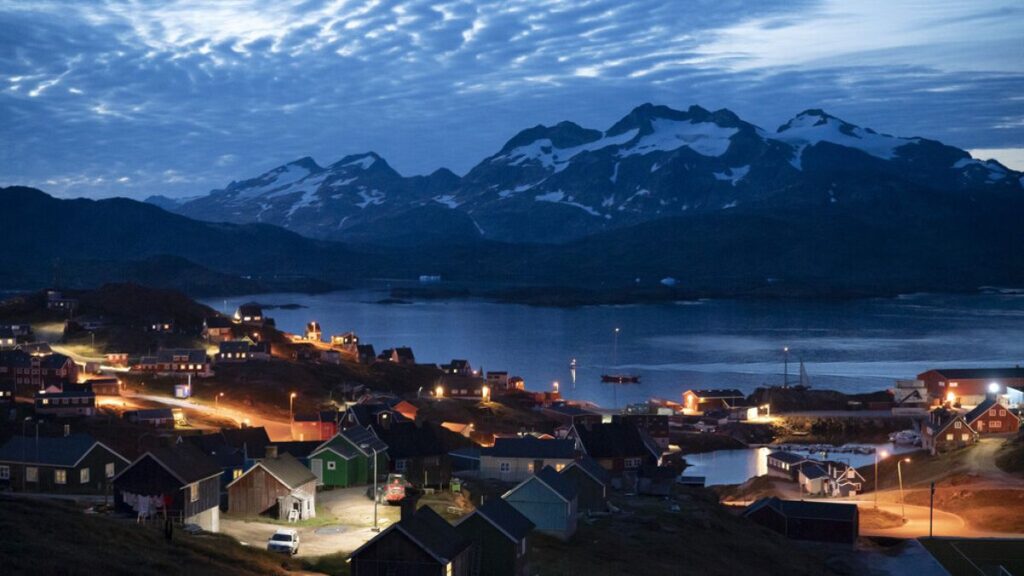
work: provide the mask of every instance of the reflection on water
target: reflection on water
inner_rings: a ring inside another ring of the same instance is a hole
[[[1012,365],[1024,362],[1024,296],[998,295],[958,296],[913,296],[844,302],[706,301],[685,305],[604,306],[563,309],[491,303],[477,300],[415,302],[408,304],[375,304],[388,293],[363,290],[314,295],[275,294],[207,301],[207,305],[229,312],[247,300],[270,304],[300,304],[306,308],[268,310],[280,328],[300,334],[308,320],[318,320],[328,335],[353,330],[379,350],[396,346],[412,346],[418,361],[440,363],[466,357],[476,369],[506,370],[525,379],[528,389],[550,389],[552,381],[574,382],[576,386],[562,386],[564,396],[611,405],[615,396],[610,385],[599,382],[601,373],[635,373],[643,377],[640,385],[618,387],[618,404],[658,397],[677,400],[687,388],[738,388],[748,393],[758,386],[783,382],[783,346],[790,346],[790,379],[795,378],[799,359],[804,360],[813,386],[853,392],[890,388],[893,379],[911,377],[932,367]],[[616,349],[613,329],[621,328]],[[574,375],[570,373],[573,358],[578,360]]]

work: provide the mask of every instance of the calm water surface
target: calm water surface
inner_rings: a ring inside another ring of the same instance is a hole
[[[347,291],[318,295],[272,294],[205,301],[210,306],[226,312],[251,299],[264,304],[300,304],[305,308],[268,310],[280,329],[300,333],[309,320],[319,320],[326,335],[353,330],[378,349],[411,345],[419,362],[445,363],[453,358],[465,358],[485,370],[506,370],[525,379],[529,390],[549,389],[557,379],[565,396],[610,406],[656,397],[677,400],[686,388],[733,387],[749,392],[761,385],[782,383],[784,367],[783,346],[790,347],[789,378],[794,381],[802,358],[813,386],[851,392],[887,389],[895,378],[908,378],[931,367],[1006,365],[1024,364],[1024,295],[939,296],[926,295],[847,302],[712,301],[650,305],[584,307],[569,309],[536,307],[471,300],[414,302],[409,304],[376,304],[388,293],[373,291]],[[614,387],[599,382],[601,373],[631,372],[642,377],[640,385]],[[578,361],[574,385],[569,365],[572,357]],[[617,345],[613,330],[620,327]]]

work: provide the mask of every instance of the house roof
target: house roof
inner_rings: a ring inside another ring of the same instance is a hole
[[[118,478],[124,475],[139,462],[147,458],[152,459],[183,484],[190,484],[214,476],[219,476],[222,472],[220,465],[213,459],[204,453],[197,447],[189,443],[181,442],[169,447],[160,447],[149,450],[119,474]]]
[[[55,392],[50,392],[36,391],[34,394],[35,399],[54,398],[80,398],[95,397],[95,393],[88,387],[66,386],[62,390]]]
[[[575,443],[571,440],[542,440],[529,436],[518,438],[497,438],[493,447],[481,449],[481,456],[489,456],[503,458],[565,459],[572,459],[575,455]]]
[[[233,485],[258,468],[262,468],[290,490],[295,490],[310,482],[314,482],[317,478],[310,469],[304,466],[292,455],[286,453],[274,458],[267,458],[261,459],[251,468],[239,477],[233,480],[228,486]]]
[[[471,545],[470,541],[462,536],[454,527],[441,517],[428,506],[423,506],[413,514],[394,524],[354,551],[349,557],[356,557],[367,547],[389,535],[394,530],[402,533],[441,564],[447,564]]]
[[[828,477],[828,473],[822,466],[815,462],[803,462],[800,467],[800,473],[807,478],[812,480],[820,478],[824,478]]]
[[[246,340],[236,340],[232,341],[227,341],[219,343],[219,353],[231,353],[248,352],[250,349],[250,342]]]
[[[796,464],[807,460],[807,457],[792,452],[784,451],[776,451],[771,453],[767,456],[769,458],[792,464]]]
[[[761,498],[746,509],[742,514],[747,515],[763,508],[768,507],[775,510],[784,516],[790,518],[818,519],[853,522],[857,516],[857,504],[833,503],[810,501],[784,500],[775,497]]]
[[[344,430],[340,433],[346,438],[363,453],[369,457],[375,449],[379,454],[387,451],[388,445],[381,440],[368,428],[361,426],[354,426]]]
[[[44,465],[66,467],[73,467],[98,444],[127,462],[129,461],[88,434],[72,434],[68,436],[54,437],[39,437],[13,436],[0,449],[0,461],[6,462],[33,463]]]
[[[964,415],[964,418],[967,423],[973,425],[974,422],[983,415],[991,408],[997,405],[1001,405],[997,398],[987,398],[986,400]]]
[[[506,496],[518,490],[523,486],[532,481],[538,481],[545,486],[562,499],[568,502],[577,496],[577,490],[574,484],[549,466],[545,466],[542,470],[524,481],[506,493]]]
[[[184,356],[187,358],[184,362],[196,364],[202,364],[206,362],[207,358],[205,350],[201,349],[163,349],[158,351],[156,358],[159,363],[172,363],[176,361],[174,357]]]
[[[611,480],[607,470],[602,467],[592,458],[588,456],[583,456],[582,458],[569,464],[569,465],[561,471],[564,475],[570,468],[574,467],[578,468],[599,483],[606,486],[610,486]]]
[[[205,319],[204,323],[207,328],[221,329],[228,328],[232,327],[233,324],[229,318],[220,316],[215,316],[213,317],[209,317]]]
[[[414,362],[414,355],[412,349],[408,347],[398,347],[393,349],[395,356],[400,360]]]
[[[491,498],[474,512],[485,519],[514,542],[518,542],[525,538],[535,526],[527,517],[502,498]]]
[[[633,423],[621,422],[616,422],[588,425],[574,425],[574,430],[586,454],[596,459],[605,458],[642,457],[651,454],[657,457],[657,453],[646,439],[644,435]]]
[[[311,441],[300,441],[274,442],[273,445],[276,446],[279,454],[289,454],[299,459],[308,458],[323,442],[316,440]]]
[[[701,389],[697,390],[690,390],[693,394],[702,399],[722,399],[745,398],[745,395],[737,389]]]
[[[932,370],[949,379],[1024,379],[1024,368],[1018,366],[1010,368],[943,368]]]
[[[371,426],[371,431],[388,446],[388,454],[393,459],[403,459],[445,455],[448,451],[441,439],[437,426],[429,424],[418,426],[414,423],[403,418],[403,422],[396,420],[386,427],[382,426]]]
[[[262,458],[265,452],[265,448],[270,442],[269,437],[264,427],[248,427],[246,428],[225,428],[220,431],[228,445],[240,449],[245,449],[249,458]]]
[[[343,414],[352,416],[357,424],[368,427],[377,423],[380,414],[386,413],[396,421],[408,420],[402,414],[396,411],[385,403],[379,402],[372,402],[368,403],[359,403],[348,407]]]
[[[48,369],[59,369],[65,366],[68,362],[72,362],[71,358],[65,355],[58,353],[52,353],[44,356],[40,359],[40,367]]]
[[[927,428],[933,431],[933,434],[937,435],[941,433],[956,421],[964,421],[967,429],[971,432],[976,434],[960,413],[943,408],[939,408],[931,412],[928,419],[925,424]]]

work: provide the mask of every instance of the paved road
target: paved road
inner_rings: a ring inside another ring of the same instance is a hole
[[[272,441],[288,441],[292,439],[289,421],[269,418],[254,411],[249,411],[222,403],[217,406],[210,405],[194,399],[185,400],[171,397],[137,393],[135,394],[127,394],[126,397],[133,398],[164,405],[197,411],[213,417],[228,418],[240,425],[245,422],[254,427],[264,426]]]

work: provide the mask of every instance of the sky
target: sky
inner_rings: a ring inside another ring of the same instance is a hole
[[[896,135],[931,137],[1024,171],[1024,4],[1019,1],[785,0],[414,0],[112,1],[0,0],[0,185],[29,184],[61,197],[195,196],[307,155],[326,165],[348,154],[375,151],[404,175],[428,173],[443,166],[463,174],[523,128],[567,120],[604,130],[641,103],[728,109],[771,132],[803,109],[820,108],[853,123]]]

